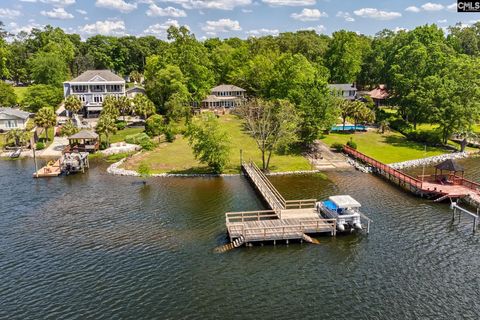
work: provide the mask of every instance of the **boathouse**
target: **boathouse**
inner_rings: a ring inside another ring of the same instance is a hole
[[[91,130],[83,130],[69,137],[68,138],[69,142],[69,146],[67,146],[66,152],[74,151],[83,152],[93,153],[99,150],[99,135]]]

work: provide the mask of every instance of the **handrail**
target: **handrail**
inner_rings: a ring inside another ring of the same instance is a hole
[[[389,174],[392,174],[404,182],[408,183],[415,186],[415,187],[422,188],[423,182],[411,176],[391,167],[363,154],[356,150],[345,145],[343,149],[345,153],[349,154],[375,167],[384,171]]]

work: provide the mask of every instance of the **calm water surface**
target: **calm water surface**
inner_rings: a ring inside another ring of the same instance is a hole
[[[105,174],[105,166],[100,164],[85,175],[39,180],[31,179],[32,161],[0,161],[0,319],[241,319],[326,319],[480,319],[480,233],[472,235],[470,221],[466,218],[452,226],[448,205],[429,202],[406,194],[377,177],[353,171],[329,173],[327,179],[317,176],[271,177],[272,181],[287,198],[323,198],[333,194],[349,193],[363,204],[364,210],[374,221],[370,236],[354,236],[320,237],[320,245],[297,244],[243,248],[224,254],[214,254],[212,249],[226,241],[224,213],[228,211],[262,209],[263,205],[243,177],[151,179],[146,187],[135,184],[136,178],[115,177]],[[472,180],[480,181],[480,158],[463,161]]]

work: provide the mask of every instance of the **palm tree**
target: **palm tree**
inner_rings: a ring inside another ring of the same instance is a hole
[[[146,95],[142,94],[138,94],[134,97],[133,101],[134,109],[136,114],[139,115],[143,116],[144,119],[146,119],[150,116],[156,113],[156,109],[154,104],[153,103]]]
[[[354,118],[354,125],[355,131],[357,126],[358,122],[366,123],[373,122],[375,119],[375,113],[362,102],[358,101],[353,101],[352,103],[353,107],[351,116]]]
[[[103,115],[107,115],[111,117],[116,121],[116,120],[120,114],[120,112],[117,105],[117,99],[113,96],[107,96],[104,100],[102,106],[101,116]]]
[[[36,115],[35,114],[34,123],[39,127],[41,127],[45,129],[46,137],[47,142],[48,140],[48,129],[55,126],[57,121],[56,115],[52,107],[43,107],[38,111]]]
[[[135,70],[130,73],[130,81],[134,81],[135,83],[140,84],[141,82],[142,74],[139,72]]]
[[[379,122],[379,132],[382,134],[386,133],[385,132],[390,130],[389,124],[388,120],[383,120]]]
[[[122,116],[123,116],[123,121],[125,121],[125,116],[133,111],[133,107],[132,102],[129,98],[125,96],[121,96],[116,99],[116,104],[117,108]]]
[[[6,135],[6,140],[9,142],[13,142],[16,148],[17,147],[27,144],[29,137],[28,133],[22,130],[18,129],[15,129],[8,131]]]
[[[73,114],[77,113],[81,110],[83,105],[82,104],[81,100],[77,97],[73,95],[70,95],[65,101],[64,105],[66,110],[67,110]]]
[[[354,105],[352,101],[346,99],[340,98],[336,98],[336,103],[337,105],[340,109],[340,113],[342,120],[343,127],[343,131],[345,131],[346,120],[347,118],[352,116],[354,109]]]
[[[71,119],[68,119],[66,123],[62,126],[61,133],[64,136],[70,136],[78,132],[79,132],[79,130],[73,123]]]
[[[114,118],[106,114],[102,115],[101,115],[97,123],[96,130],[96,132],[100,135],[105,135],[107,145],[109,145],[109,140],[110,134],[114,134],[117,132],[117,128],[115,123],[116,121]]]

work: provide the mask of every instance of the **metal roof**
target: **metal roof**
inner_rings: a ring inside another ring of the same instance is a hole
[[[328,84],[328,87],[331,89],[341,90],[344,91],[357,90],[356,86],[352,84]]]
[[[337,207],[342,209],[347,208],[356,208],[361,207],[361,204],[349,195],[340,195],[336,196],[330,196],[329,198]]]
[[[436,169],[441,170],[455,172],[464,172],[464,168],[451,159],[449,159],[439,164],[435,167]]]
[[[239,92],[237,91],[245,92],[246,90],[237,86],[233,85],[229,85],[223,84],[218,86],[217,86],[212,89],[211,92]]]
[[[98,139],[99,135],[96,133],[90,130],[83,130],[67,138],[70,139]]]
[[[10,108],[0,108],[0,113],[2,113],[8,115],[14,116],[18,118],[24,119],[28,119],[30,115],[30,113],[18,109]]]
[[[121,81],[125,82],[125,80],[119,76],[108,70],[88,70],[83,73],[77,77],[67,82],[117,82]]]

